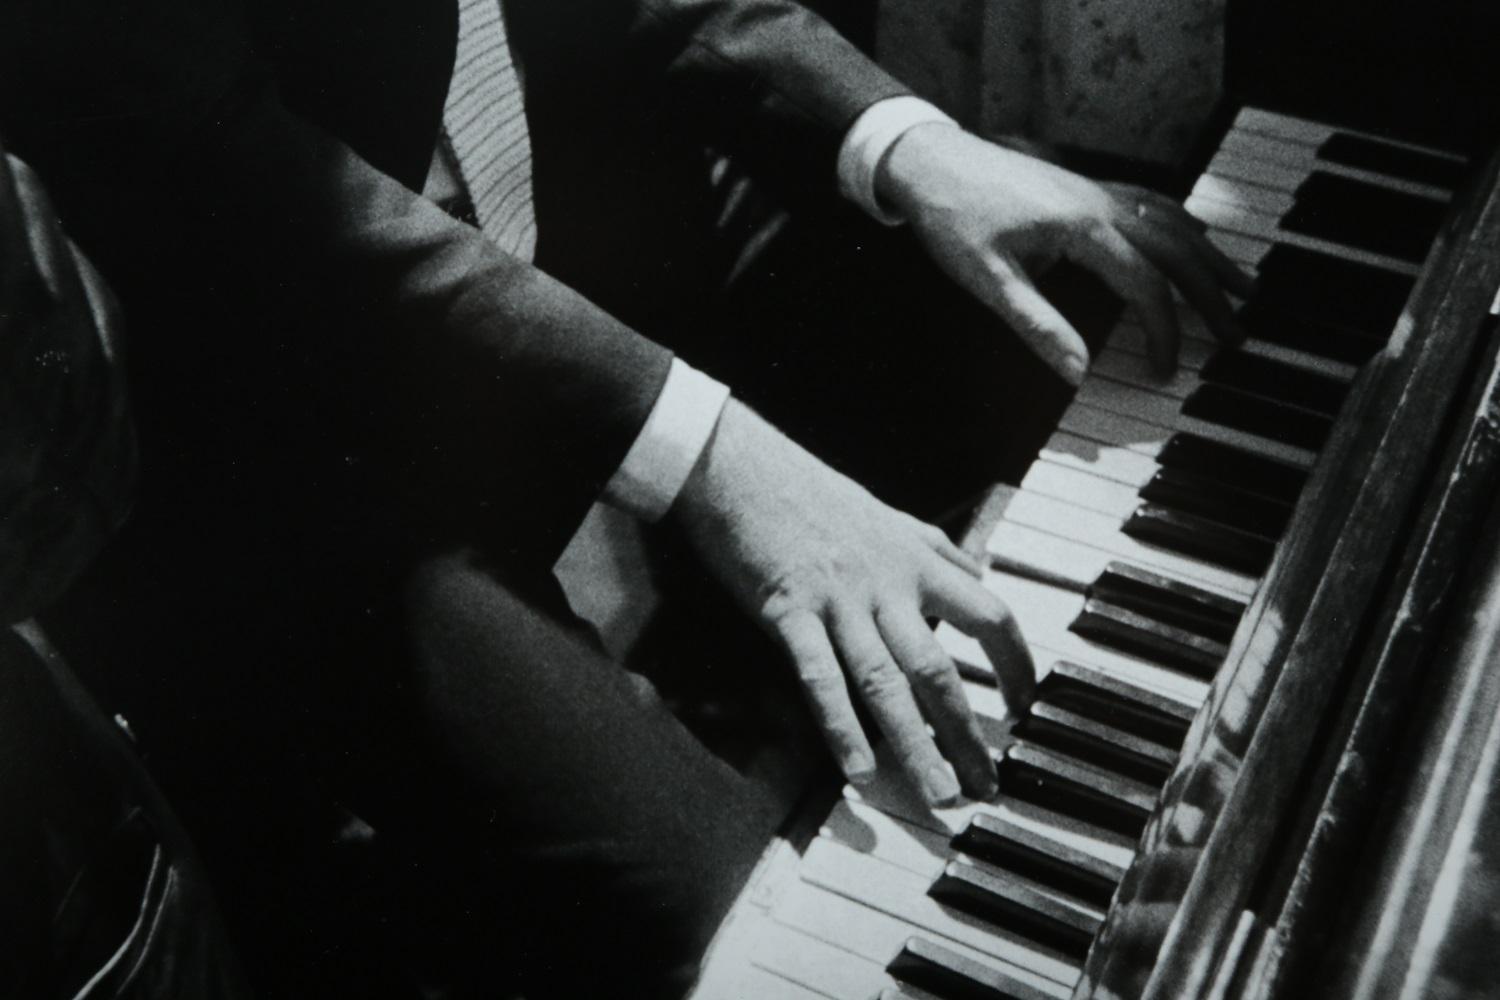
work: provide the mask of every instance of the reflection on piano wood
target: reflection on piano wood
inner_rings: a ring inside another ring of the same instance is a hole
[[[1456,197],[1466,166],[1455,156],[1246,108],[1186,201],[1216,244],[1259,278],[1240,313],[1250,338],[1235,349],[1221,349],[1187,312],[1180,371],[1166,382],[1150,374],[1141,328],[1126,318],[1110,334],[1083,386],[1018,489],[997,490],[987,505],[987,583],[1019,616],[1039,670],[1038,701],[1021,720],[1010,720],[979,646],[943,625],[938,634],[960,666],[1002,776],[998,800],[931,812],[887,767],[871,787],[845,789],[834,805],[770,852],[712,951],[697,998],[955,998],[1292,996],[1294,977],[1316,971],[1361,996],[1401,970],[1335,967],[1312,942],[1389,940],[1393,929],[1368,916],[1333,925],[1353,857],[1380,848],[1353,819],[1374,815],[1379,768],[1408,696],[1500,475],[1500,385],[1484,379],[1494,362],[1493,321],[1482,321],[1500,280],[1500,221],[1493,167],[1470,198]],[[1411,831],[1387,864],[1410,863]]]

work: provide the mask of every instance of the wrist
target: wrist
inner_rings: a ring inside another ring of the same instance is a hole
[[[909,220],[918,207],[919,195],[925,180],[930,180],[934,170],[942,161],[940,149],[965,133],[956,123],[949,121],[930,121],[906,129],[889,147],[875,171],[874,188],[877,200]]]

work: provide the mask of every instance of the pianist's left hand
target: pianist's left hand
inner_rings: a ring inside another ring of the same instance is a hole
[[[1084,340],[1034,286],[1034,277],[1063,257],[1094,272],[1132,307],[1147,332],[1153,364],[1164,374],[1175,368],[1180,331],[1171,292],[1172,286],[1201,314],[1217,337],[1232,342],[1241,339],[1224,293],[1249,294],[1251,279],[1207,241],[1200,226],[1174,200],[1138,187],[1097,183],[1020,151],[995,145],[947,123],[929,123],[910,129],[892,146],[877,175],[877,194],[907,220],[931,256],[951,278],[995,311],[1051,368],[1074,385],[1081,383],[1089,359]]]

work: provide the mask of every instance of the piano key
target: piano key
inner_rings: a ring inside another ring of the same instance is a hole
[[[1106,349],[1093,359],[1091,365],[1096,371],[1104,353],[1111,352],[1127,356],[1134,364],[1146,364],[1149,357],[1144,329],[1135,322],[1118,323],[1108,336]],[[1186,327],[1179,349],[1178,361],[1179,369],[1195,372],[1201,369],[1218,350],[1217,342],[1188,335]],[[1122,363],[1128,359],[1122,357],[1114,363]]]
[[[1264,307],[1328,325],[1351,327],[1384,340],[1403,308],[1413,286],[1412,279],[1355,261],[1282,244],[1271,249],[1262,263],[1260,280],[1246,307],[1252,309]]]
[[[1138,655],[1155,663],[1174,668],[1207,681],[1212,680],[1227,653],[1224,644],[1111,603],[1093,595],[1085,599],[1083,608],[1070,626],[1070,630],[1090,641],[1118,650]]]
[[[1083,508],[1125,520],[1141,501],[1138,492],[1128,484],[1104,478],[1081,469],[1039,459],[1033,462],[1021,484],[1022,489],[1028,492],[1071,502]]]
[[[990,802],[966,802],[939,810],[929,807],[907,782],[898,779],[893,772],[878,772],[874,780],[863,787],[846,786],[843,792],[845,798],[911,824],[950,837],[959,833],[980,815],[990,816],[1033,831],[1120,868],[1128,865],[1134,853],[1135,841],[1110,830],[1103,829],[1031,803],[1002,797]]]
[[[1227,645],[1247,607],[1244,603],[1182,581],[1163,576],[1123,562],[1109,564],[1104,572],[1088,589],[1088,595],[1102,598],[1118,606],[1130,609]]]
[[[1236,230],[1215,227],[1205,233],[1209,241],[1221,252],[1239,266],[1253,270],[1257,268],[1260,262],[1272,248],[1272,241],[1264,238],[1247,235]]]
[[[1101,377],[1085,379],[1069,408],[1082,405],[1124,416],[1137,423],[1150,424],[1162,429],[1152,439],[1161,440],[1163,431],[1186,431],[1249,451],[1302,467],[1311,466],[1314,456],[1310,449],[1221,424],[1179,411],[1180,401],[1143,388]],[[1108,443],[1129,443],[1105,438]]]
[[[1190,434],[1176,434],[1169,439],[1155,457],[1162,467],[1178,469],[1211,478],[1247,492],[1253,492],[1294,505],[1306,482],[1307,472],[1305,468],[1270,459],[1205,438]]]
[[[1348,385],[1346,381],[1306,371],[1274,360],[1237,350],[1219,352],[1202,368],[1200,377],[1205,381],[1221,384],[1332,416],[1337,414],[1348,392]]]
[[[1310,453],[1316,453],[1323,445],[1331,431],[1332,419],[1324,414],[1278,402],[1223,385],[1204,382],[1181,405],[1182,417],[1203,421],[1216,428],[1237,431],[1265,441],[1271,441]]]
[[[1018,741],[1010,746],[999,763],[1002,794],[1040,805],[1130,837],[1139,837],[1158,797],[1158,789],[1038,746]]]
[[[1317,147],[1317,155],[1320,159],[1449,190],[1457,189],[1467,173],[1466,165],[1462,159],[1394,143],[1348,133],[1334,133]]]
[[[1012,871],[1101,907],[1107,907],[1126,870],[1087,853],[1072,849],[1058,840],[986,813],[980,813],[959,833],[952,838],[952,846],[964,854]]]
[[[1205,198],[1190,198],[1187,207],[1190,213],[1197,215],[1213,213],[1210,239],[1217,244],[1213,232],[1231,233],[1247,240],[1279,245],[1288,245],[1382,268],[1396,274],[1416,277],[1420,264],[1397,256],[1287,228],[1267,215],[1257,212],[1223,212]],[[1221,178],[1293,189],[1303,177],[1295,171],[1278,165],[1221,154],[1210,164],[1210,171]],[[1238,244],[1239,253],[1258,266],[1270,247],[1254,255],[1250,255],[1251,244]]]
[[[842,844],[850,849],[879,859],[929,881],[935,879],[954,852],[951,836],[885,813],[865,802],[842,798],[833,808],[819,830],[819,836]]]
[[[1152,369],[1145,357],[1106,347],[1093,358],[1090,367],[1090,375],[1094,377],[1107,377],[1127,384],[1138,385],[1151,391],[1179,399],[1185,399],[1200,382],[1199,371],[1182,366],[1168,376],[1161,376]]]
[[[691,1000],[740,1000],[751,996],[759,1000],[828,1000],[829,994],[813,990],[753,964],[747,954],[744,961],[736,963],[720,962],[710,966],[708,975],[697,983],[690,995]],[[837,958],[843,962],[843,955]]]
[[[1232,131],[1226,134],[1217,151],[1218,156],[1231,156],[1275,165],[1277,172],[1267,172],[1265,185],[1286,190],[1282,170],[1293,176],[1305,176],[1313,172],[1322,172],[1340,179],[1398,193],[1424,197],[1446,203],[1451,197],[1451,189],[1362,167],[1319,157],[1317,148],[1251,133]]]
[[[799,930],[767,919],[754,940],[750,957],[752,966],[832,1000],[865,1000],[894,984],[882,964],[831,945]],[[723,999],[740,1000],[755,993],[737,993]]]
[[[1050,748],[1142,782],[1158,786],[1164,784],[1178,758],[1175,753],[1160,745],[1049,702],[1038,701],[1016,728],[1016,733],[1030,743]]]
[[[1227,525],[1146,502],[1132,514],[1122,530],[1129,537],[1252,577],[1263,575],[1275,553],[1274,541],[1234,529]]]
[[[1010,872],[982,869],[960,859],[948,862],[928,893],[935,899],[955,909],[1083,961],[1102,922],[1103,913],[1095,908],[1053,893]]]
[[[1244,107],[1237,114],[1232,130],[1255,132],[1313,146],[1319,146],[1335,135],[1344,135],[1377,141],[1385,144],[1421,152],[1434,157],[1465,163],[1465,157],[1452,151],[1407,142],[1358,130],[1252,107]]]
[[[908,934],[918,930],[937,937],[968,954],[1031,980],[1038,987],[1048,981],[1066,988],[1076,981],[1079,965],[1062,951],[964,912],[955,911],[927,894],[932,880],[904,870],[835,841],[817,837],[808,845],[800,868],[801,882],[848,899],[900,921]],[[844,929],[836,931],[813,919],[811,914],[792,916],[797,902],[789,894],[773,908],[773,916],[843,947],[877,958],[894,954],[893,943],[875,928],[859,942],[849,940]]]
[[[1373,337],[1349,327],[1336,326],[1307,319],[1256,304],[1244,306],[1237,314],[1239,321],[1255,342],[1279,345],[1302,353],[1318,355],[1347,366],[1361,366],[1385,347],[1386,339]]]
[[[1046,995],[1002,972],[967,958],[922,937],[913,937],[888,968],[888,972],[900,981],[924,988],[949,1000],[1042,1000]]]
[[[1319,169],[1313,172],[1297,189],[1297,204],[1281,218],[1281,229],[1420,264],[1439,228],[1447,210],[1446,202],[1360,182]]]
[[[1149,691],[1194,709],[1206,698],[1208,684],[1202,680],[1128,652],[1089,641],[1068,629],[1085,600],[1081,595],[1043,583],[997,573],[990,581],[1022,623],[1040,680],[1044,682],[1050,666],[1066,660],[1108,676],[1134,688]],[[960,665],[960,670],[973,684],[994,683],[990,664],[978,642],[945,624],[938,628],[939,643]],[[994,582],[1003,576],[1006,582],[998,585]],[[1004,743],[1009,734],[994,742]]]
[[[1213,479],[1178,469],[1161,468],[1138,493],[1139,498],[1166,507],[1218,521],[1244,531],[1271,539],[1279,538],[1289,522],[1293,507],[1267,497],[1245,491]],[[1029,472],[1023,484],[1031,482],[1032,477]]]
[[[1119,520],[1056,499],[1018,491],[1010,497],[986,546],[993,564],[1024,572],[1066,573],[1066,579],[1076,580],[1080,573],[1088,573],[1080,583],[1085,587],[1097,577],[1111,559],[1120,559],[1173,576],[1196,581],[1236,596],[1248,598],[1254,591],[1257,581],[1254,575],[1225,566],[1207,564],[1126,532]],[[1030,531],[1041,531],[1060,540],[1084,546],[1106,557],[1102,564],[1096,556],[1075,564],[1070,561],[1075,552],[1058,547],[1059,558],[1046,557],[1047,540],[1030,538]],[[1167,535],[1175,544],[1176,536]]]
[[[1277,189],[1234,178],[1205,173],[1199,177],[1184,203],[1189,212],[1210,225],[1217,225],[1221,213],[1254,213],[1276,219],[1290,209],[1296,200],[1291,189]]]
[[[1172,751],[1179,751],[1195,714],[1194,709],[1178,701],[1132,685],[1103,673],[1066,661],[1055,663],[1039,686],[1039,695],[1045,696],[1048,702],[1152,741]]]
[[[1137,489],[1146,484],[1160,467],[1154,457],[1165,440],[1146,454],[1118,445],[1105,444],[1098,440],[1061,430],[1050,437],[1039,452],[1039,458],[1050,463]],[[1090,416],[1075,414],[1073,424],[1090,423]],[[1112,422],[1113,415],[1094,411],[1100,421]]]
[[[889,988],[879,994],[878,1000],[943,1000],[935,994],[909,985]]]

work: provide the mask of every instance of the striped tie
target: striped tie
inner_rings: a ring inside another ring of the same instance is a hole
[[[531,152],[519,75],[512,59],[499,0],[460,0],[458,38],[454,70],[444,111],[444,137],[483,233],[501,248],[528,259],[534,255],[536,240],[531,171]]]

